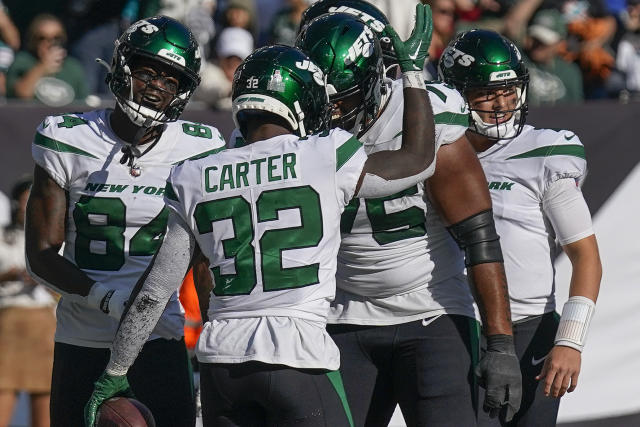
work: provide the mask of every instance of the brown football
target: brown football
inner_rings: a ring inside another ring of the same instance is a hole
[[[151,412],[146,406],[137,400],[131,398],[121,397],[115,397],[104,401],[97,411],[96,427],[155,427],[155,422]]]

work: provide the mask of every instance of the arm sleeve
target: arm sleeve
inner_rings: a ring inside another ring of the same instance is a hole
[[[550,221],[557,236],[559,243],[563,246],[577,241],[594,234],[590,213],[581,191],[577,184],[575,179],[568,178],[558,180],[551,184],[545,193],[542,203],[543,210]]]
[[[144,282],[140,291],[124,316],[118,329],[112,346],[111,355],[106,371],[112,375],[124,375],[135,360],[142,347],[150,335],[163,312],[170,297],[180,286],[188,269],[190,261],[196,245],[194,237],[187,224],[172,210],[168,220],[168,229],[162,245],[150,267],[143,276]]]

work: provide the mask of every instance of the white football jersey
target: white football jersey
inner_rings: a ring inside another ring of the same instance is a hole
[[[492,200],[496,227],[500,240],[511,301],[512,320],[516,321],[528,316],[540,315],[555,310],[554,256],[556,252],[555,233],[542,208],[542,201],[546,191],[553,182],[563,178],[572,178],[576,180],[576,185],[580,186],[586,176],[586,164],[584,148],[579,139],[572,131],[539,129],[526,125],[520,135],[512,140],[503,140],[478,155],[486,175]]]
[[[360,142],[348,132],[337,129],[323,134],[300,138],[292,134],[278,136],[177,166],[171,174],[165,200],[189,225],[203,253],[209,260],[215,284],[210,301],[209,316],[212,321],[206,324],[199,339],[196,353],[200,361],[212,363],[236,363],[252,360],[303,368],[338,369],[339,351],[325,330],[327,311],[335,293],[336,258],[340,242],[339,226],[341,213],[352,198],[367,156]]]
[[[111,109],[47,117],[38,128],[32,146],[32,157],[69,196],[65,243],[63,256],[82,270],[92,279],[101,282],[110,288],[131,290],[148,265],[160,245],[165,232],[168,215],[163,199],[167,177],[173,164],[189,158],[204,155],[224,148],[224,141],[217,129],[209,126],[181,121],[169,123],[155,146],[136,160],[139,176],[125,164],[121,164],[123,141],[116,136],[109,125]],[[81,346],[106,348],[111,344],[118,326],[118,321],[71,296],[63,296],[58,305],[56,341]],[[183,311],[175,294],[168,305],[151,338],[180,338],[183,334]]]
[[[464,256],[444,226],[437,213],[424,195],[424,184],[422,183],[391,196],[378,199],[354,199],[345,210],[341,220],[342,243],[338,257],[337,282],[338,289],[330,317],[330,323],[366,324],[377,325],[396,324],[446,313],[474,316],[473,301],[464,272]],[[463,98],[456,90],[447,85],[433,82],[427,85],[434,115],[437,147],[454,142],[463,136],[468,127],[469,111]],[[398,150],[402,141],[403,91],[401,79],[393,82],[391,96],[381,115],[362,138],[367,154],[383,150]]]

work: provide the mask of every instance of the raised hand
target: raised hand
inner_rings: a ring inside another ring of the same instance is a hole
[[[413,71],[421,71],[428,57],[428,52],[432,36],[433,25],[431,8],[428,5],[416,4],[416,21],[415,26],[409,38],[403,42],[390,24],[386,26],[385,31],[390,38],[394,48],[398,62],[402,72]]]

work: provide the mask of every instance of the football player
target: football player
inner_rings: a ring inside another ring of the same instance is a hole
[[[581,355],[590,321],[593,315],[601,277],[601,263],[589,211],[580,189],[586,174],[585,151],[577,135],[573,131],[541,129],[526,124],[528,74],[519,51],[512,42],[492,31],[475,30],[464,33],[449,44],[440,60],[440,74],[443,80],[453,85],[463,93],[470,111],[470,124],[467,135],[475,149],[486,174],[493,203],[497,231],[501,238],[514,323],[515,344],[523,379],[523,404],[512,422],[501,424],[512,426],[555,426],[560,397],[576,388],[581,362]],[[560,319],[555,312],[554,258],[556,253],[556,240],[562,246],[573,266],[568,302],[564,305]],[[481,414],[479,424],[483,426],[500,426],[499,420],[492,420]]]
[[[405,42],[392,39],[404,66],[405,121],[415,123],[402,137],[402,147],[394,151],[383,151],[367,156],[358,139],[341,129],[328,130],[330,111],[323,72],[301,50],[285,46],[262,47],[247,58],[235,74],[233,88],[233,117],[248,145],[174,167],[168,182],[166,200],[171,211],[167,236],[140,291],[124,317],[114,343],[111,360],[87,407],[87,422],[90,426],[99,402],[128,388],[125,374],[156,321],[169,295],[174,291],[186,269],[195,247],[199,247],[209,260],[215,283],[209,311],[210,320],[205,326],[196,349],[201,368],[203,420],[205,426],[252,425],[346,426],[352,424],[339,373],[339,351],[325,329],[328,307],[335,294],[336,257],[340,241],[340,215],[353,196],[374,197],[388,195],[424,180],[433,173],[435,152],[433,120],[426,90],[419,72],[426,58],[431,30],[431,18],[427,7],[419,6],[414,35]],[[354,52],[353,61],[360,62],[369,51]],[[377,40],[371,49],[380,50]]]
[[[192,157],[205,155],[223,148],[224,142],[216,128],[177,120],[199,82],[200,57],[197,42],[189,30],[175,20],[160,16],[135,22],[116,42],[109,78],[109,86],[116,99],[116,108],[46,117],[37,130],[31,149],[35,163],[34,182],[27,210],[26,233],[26,253],[31,275],[63,295],[57,309],[57,326],[51,396],[51,425],[65,427],[83,425],[83,408],[108,360],[109,348],[133,286],[145,270],[162,242],[169,213],[164,204],[165,183],[172,165]],[[184,315],[174,292],[161,319],[129,375],[136,397],[151,409],[159,426],[194,425],[194,406],[190,365],[183,338]]]
[[[476,417],[474,365],[478,340],[472,293],[464,273],[465,261],[491,345],[479,365],[481,378],[491,388],[483,407],[494,413],[504,406],[505,416],[511,416],[520,404],[520,372],[513,345],[507,289],[498,237],[495,231],[486,181],[479,162],[465,135],[468,124],[468,111],[462,96],[451,86],[430,82],[427,86],[434,113],[438,162],[435,173],[431,178],[384,198],[356,198],[347,206],[341,220],[342,242],[338,258],[336,300],[332,303],[328,329],[341,351],[341,370],[356,425],[387,425],[397,403],[408,425],[474,425]],[[402,82],[385,80],[379,55],[372,51],[363,62],[350,61],[352,51],[370,43],[376,33],[352,14],[335,12],[319,16],[303,27],[297,43],[326,72],[331,101],[338,106],[331,122],[359,135],[368,154],[399,148],[402,136],[416,124],[401,121],[404,109]],[[343,2],[320,1],[334,6]],[[364,3],[350,0],[349,5]]]

